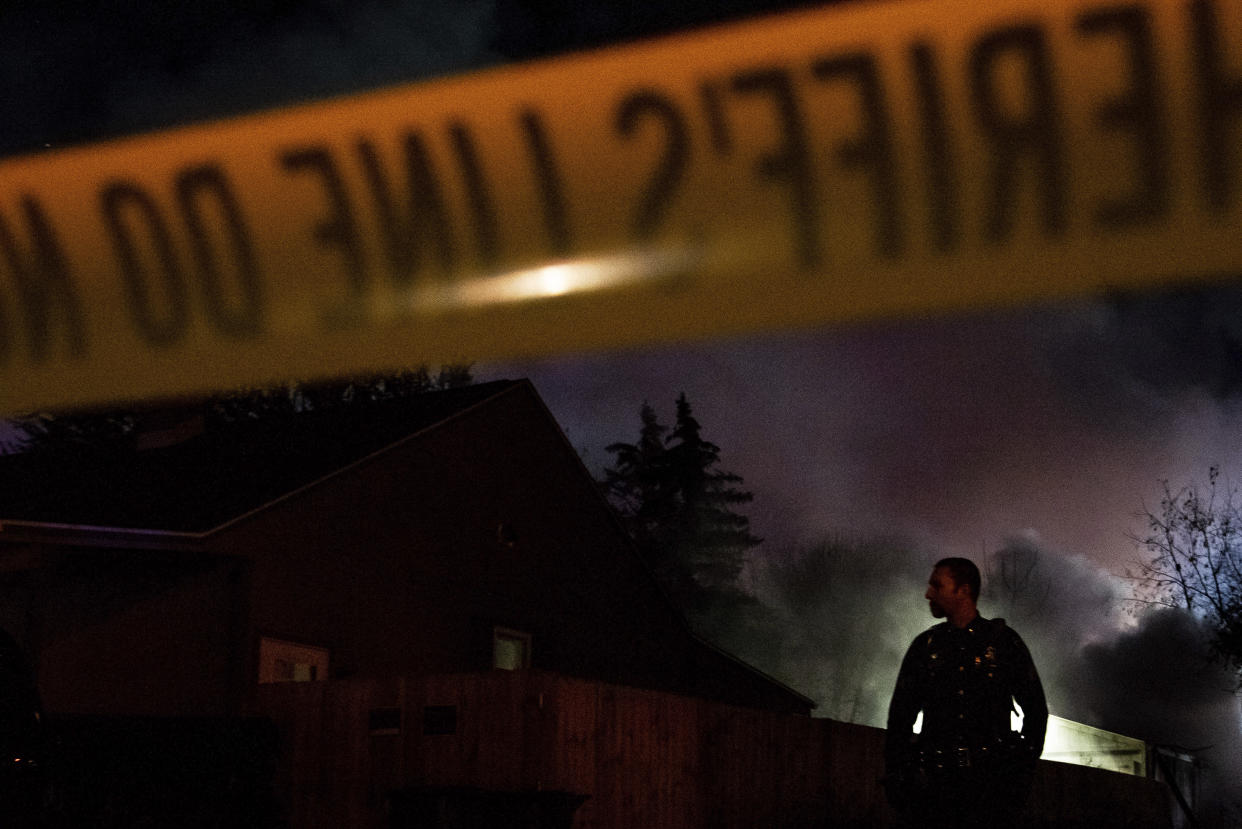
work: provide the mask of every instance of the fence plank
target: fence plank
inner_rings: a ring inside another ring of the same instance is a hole
[[[735,707],[694,698],[527,671],[271,685],[257,691],[257,710],[276,721],[285,745],[278,781],[286,795],[291,829],[383,829],[386,795],[402,787],[455,786],[504,791],[561,790],[589,796],[574,816],[574,829],[752,829],[881,828],[892,820],[879,783],[883,762],[883,731],[862,726]],[[1095,770],[1045,762],[1037,778],[1034,803],[1039,804],[1024,828],[1170,826],[1167,793],[1161,783]],[[371,735],[368,725],[372,709],[401,710],[400,734]]]

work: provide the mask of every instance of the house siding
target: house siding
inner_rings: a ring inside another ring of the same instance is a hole
[[[211,541],[215,552],[252,556],[252,631],[331,648],[334,676],[478,670],[490,665],[491,626],[500,625],[532,633],[534,668],[637,684],[683,685],[694,645],[681,619],[659,593],[580,468],[530,388],[521,386],[505,394],[504,404],[480,406],[386,450],[226,529]]]
[[[77,585],[64,581],[41,602],[36,641],[29,644],[45,709],[57,713],[174,716],[223,715],[237,708],[235,647],[239,568],[231,562],[216,562],[183,567],[167,567],[155,578],[149,573],[138,585],[131,568],[143,566],[131,560],[118,567],[115,562],[91,564],[89,575],[79,562],[61,576],[77,575]]]
[[[805,714],[810,702],[697,640],[659,588],[568,442],[529,382],[512,383],[412,435],[204,533],[56,526],[29,522],[0,538],[6,559],[39,561],[12,577],[26,586],[24,626],[49,711],[157,715],[235,715],[256,692],[259,642],[263,636],[329,649],[331,679],[489,670],[494,626],[516,629],[532,636],[531,668],[555,673]]]

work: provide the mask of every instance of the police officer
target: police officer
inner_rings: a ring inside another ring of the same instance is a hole
[[[1019,635],[1001,619],[986,620],[975,609],[980,587],[979,569],[965,558],[945,558],[934,566],[925,596],[933,616],[945,620],[916,637],[903,660],[887,718],[885,792],[906,826],[955,828],[1011,827],[1025,801],[1044,739],[1048,713],[1043,688],[1029,652]],[[1023,715],[1021,733],[1011,729],[1011,714],[1015,700]],[[920,734],[912,733],[919,712],[924,716]]]

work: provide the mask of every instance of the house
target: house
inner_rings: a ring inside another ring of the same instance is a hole
[[[30,652],[47,711],[69,714],[231,716],[247,710],[260,682],[455,673],[521,667],[785,713],[809,714],[812,701],[697,638],[661,591],[533,386],[528,381],[499,381],[420,395],[384,405],[297,414],[279,422],[245,421],[210,429],[189,409],[139,431],[130,450],[49,461],[35,454],[0,457],[0,621]]]
[[[578,457],[528,381],[504,381],[427,394],[382,407],[359,407],[209,428],[193,408],[147,416],[128,450],[57,459],[27,455],[0,457],[0,621],[32,654],[43,699],[63,738],[53,825],[89,825],[105,814],[139,816],[143,825],[262,825],[265,814],[306,829],[391,826],[402,808],[473,814],[469,810],[557,808],[565,825],[601,827],[884,826],[882,731],[808,717],[811,701],[697,638],[658,587]],[[1159,825],[1167,793],[1155,781],[1056,764],[1041,765],[1042,826]]]

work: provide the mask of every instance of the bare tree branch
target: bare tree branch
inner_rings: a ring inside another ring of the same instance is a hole
[[[1232,667],[1242,690],[1242,518],[1238,490],[1226,481],[1221,483],[1219,466],[1210,467],[1206,488],[1192,484],[1174,492],[1167,480],[1161,482],[1163,491],[1158,513],[1146,508],[1139,515],[1147,521],[1146,535],[1128,534],[1133,542],[1148,553],[1148,560],[1137,563],[1137,571],[1126,574],[1135,585],[1135,601],[1183,608],[1205,619],[1214,633],[1210,642],[1214,656]]]

